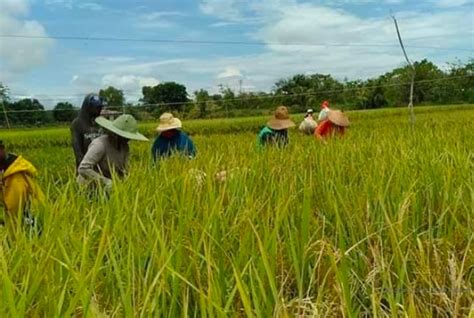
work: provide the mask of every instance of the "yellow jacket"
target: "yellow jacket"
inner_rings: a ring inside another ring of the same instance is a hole
[[[44,203],[44,195],[37,183],[35,179],[37,175],[37,170],[31,163],[19,155],[14,161],[4,172],[0,177],[0,185],[1,189],[0,196],[0,202],[2,202],[7,215],[14,216],[14,214],[23,212],[26,205],[32,205],[33,207],[38,204]]]

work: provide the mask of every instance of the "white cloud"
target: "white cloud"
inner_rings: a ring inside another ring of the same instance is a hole
[[[157,11],[136,16],[134,26],[140,28],[148,29],[165,28],[175,27],[178,24],[172,20],[179,18],[186,17],[187,15],[181,12],[175,11]]]
[[[240,72],[239,68],[232,66],[228,66],[230,67],[226,67],[224,71],[218,74],[217,77],[219,79],[238,78],[239,78],[243,77],[241,72]]]
[[[45,4],[48,6],[52,6],[56,5],[57,6],[61,6],[65,7],[69,9],[72,9],[74,4],[74,0],[45,0]]]
[[[97,11],[101,11],[105,9],[103,6],[97,3],[93,2],[81,2],[76,5],[77,7],[77,8],[86,10]]]
[[[225,84],[235,90],[239,90],[240,78],[244,89],[269,90],[277,80],[299,73],[304,74],[315,73],[330,74],[341,80],[345,78],[356,79],[376,76],[404,64],[403,55],[399,47],[393,23],[388,14],[378,17],[367,18],[340,8],[297,2],[293,0],[257,0],[250,2],[235,0],[222,0],[231,7],[223,11],[216,10],[220,5],[217,0],[207,0],[202,3],[201,9],[219,19],[216,26],[245,23],[251,20],[258,21],[251,34],[252,41],[260,41],[267,44],[252,53],[232,56],[232,46],[223,52],[197,58],[190,48],[188,58],[160,59],[154,57],[123,53],[119,56],[103,56],[93,55],[76,60],[69,66],[73,85],[64,88],[50,89],[51,94],[61,92],[81,95],[108,85],[123,89],[128,100],[133,100],[141,96],[141,86],[157,85],[160,81],[175,81],[185,84],[189,93],[202,87],[216,93],[218,84]],[[426,48],[414,49],[412,45],[430,47],[472,47],[472,31],[466,39],[466,26],[472,22],[472,12],[463,8],[453,8],[449,10],[398,12],[397,16],[410,58],[415,61],[427,58],[439,65],[458,57],[464,59],[469,53],[453,51],[444,51]],[[149,21],[167,20],[180,17],[180,13],[149,12]],[[335,45],[321,46],[328,43]]]
[[[432,1],[437,7],[444,8],[450,8],[462,6],[469,4],[472,6],[474,2],[471,0],[432,0]],[[472,15],[472,10],[471,13]]]
[[[4,15],[5,14],[20,15],[24,15],[28,13],[29,9],[29,7],[27,1],[23,0],[2,0],[0,4],[0,8]]]
[[[3,72],[9,73],[26,72],[46,62],[49,51],[54,46],[54,40],[50,39],[7,38],[2,38],[0,48],[0,65]],[[0,13],[0,29],[3,35],[15,35],[43,37],[47,36],[46,31],[42,24],[37,21],[24,18],[29,10],[28,2],[24,0],[18,0],[16,1],[8,0],[2,3],[2,10]]]
[[[128,97],[132,97],[135,101],[141,95],[141,91],[142,87],[147,86],[154,86],[160,83],[158,79],[154,77],[149,77],[133,75],[123,75],[111,74],[107,74],[102,77],[102,86],[104,87],[113,86],[124,91]]]
[[[70,0],[45,0],[45,4],[48,6],[60,6],[69,9],[78,9],[96,11],[101,11],[105,9],[106,8],[97,2],[92,1]]]
[[[203,0],[200,4],[200,8],[202,12],[208,15],[216,16],[223,19],[234,21],[241,19],[242,17],[240,10],[239,1],[237,0]]]

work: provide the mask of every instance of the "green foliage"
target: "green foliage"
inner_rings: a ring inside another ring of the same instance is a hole
[[[6,107],[5,107],[8,114],[8,119],[12,125],[29,126],[37,126],[46,124],[51,122],[52,120],[51,116],[45,111],[43,105],[36,99],[24,99],[14,102],[4,102]]]
[[[54,107],[53,114],[55,121],[64,123],[69,122],[70,122],[76,117],[77,113],[77,111],[71,103],[65,102],[60,102]]]
[[[327,74],[296,75],[276,82],[271,92],[234,92],[229,87],[220,86],[220,92],[211,96],[208,91],[202,89],[194,92],[194,101],[190,101],[185,86],[174,82],[161,83],[153,87],[143,87],[141,101],[144,105],[127,105],[128,110],[143,119],[158,118],[163,112],[170,111],[182,118],[215,118],[260,115],[273,110],[276,106],[283,105],[290,107],[292,112],[302,112],[309,108],[318,109],[323,100],[329,100],[332,107],[339,109],[372,109],[394,107],[403,107],[408,105],[412,69],[408,66],[397,68],[380,76],[364,80],[340,81]],[[433,63],[425,59],[414,63],[415,71],[414,106],[474,103],[474,63],[472,59],[465,63],[459,61],[449,64],[449,70],[441,70]],[[110,106],[122,106],[125,102],[123,91],[111,87],[100,91],[100,95],[106,98]],[[8,91],[0,84],[0,92],[6,106],[9,106]],[[14,115],[11,121],[13,126],[27,124],[23,117],[19,120]],[[37,125],[49,122],[51,120],[45,112],[43,120],[36,120]],[[4,118],[0,118],[0,125],[5,127]]]
[[[101,89],[99,92],[99,96],[100,96],[106,99],[108,106],[115,107],[120,107],[124,105],[125,103],[125,99],[123,91],[115,88],[111,86],[109,86],[109,87],[105,89]]]
[[[184,112],[184,104],[188,102],[188,95],[186,89],[184,85],[173,82],[164,82],[166,83],[161,83],[153,87],[144,86],[142,89],[143,96],[142,101],[143,103],[148,104],[155,105],[155,107],[150,107],[148,110],[158,114],[167,111],[173,111]]]
[[[207,104],[210,99],[210,95],[209,95],[208,91],[201,89],[201,90],[194,92],[196,103],[199,109],[199,117],[202,118],[206,117],[207,113]]]
[[[54,141],[67,136],[67,130],[49,129],[9,132],[4,136],[11,149],[31,159],[39,170],[41,183],[49,199],[45,210],[40,214],[43,224],[43,236],[30,238],[20,235],[14,241],[0,228],[0,317],[7,317],[302,317],[469,317],[472,304],[473,225],[472,210],[472,159],[469,154],[474,145],[470,124],[474,119],[474,113],[470,107],[417,108],[417,126],[412,130],[407,123],[406,111],[390,110],[350,112],[351,127],[343,139],[333,139],[326,146],[292,130],[288,149],[256,151],[255,132],[209,135],[208,125],[232,126],[232,120],[201,120],[184,123],[184,127],[203,132],[193,138],[200,152],[193,161],[175,157],[152,166],[148,143],[132,143],[130,174],[122,183],[117,179],[111,197],[92,200],[79,191],[75,183],[74,162],[70,146]],[[225,183],[217,182],[213,175],[222,168],[232,172]],[[236,119],[235,125],[247,125],[244,119]],[[22,144],[29,135],[38,137]],[[206,174],[192,174],[197,169]]]

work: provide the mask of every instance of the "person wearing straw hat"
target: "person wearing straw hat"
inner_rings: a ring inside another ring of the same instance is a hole
[[[315,132],[314,131],[317,126],[317,124],[313,117],[313,111],[312,109],[308,109],[305,115],[303,120],[300,125],[299,128],[300,131],[307,135],[311,135]]]
[[[110,191],[112,187],[112,176],[114,172],[120,177],[124,176],[126,172],[129,156],[129,147],[128,143],[130,140],[147,141],[149,140],[138,132],[138,123],[132,115],[125,114],[112,121],[110,121],[103,117],[98,117],[94,120],[98,125],[105,129],[105,134],[93,140],[79,166],[77,180],[80,185],[88,185],[95,182],[104,186],[107,191]]]
[[[284,106],[279,106],[274,113],[273,117],[269,120],[266,126],[259,132],[258,137],[258,145],[263,146],[270,145],[283,146],[287,145],[289,141],[288,129],[295,126],[295,124],[290,118],[288,108]]]
[[[305,116],[303,117],[306,118],[313,118],[313,116],[314,110],[312,109],[308,109],[306,112]]]
[[[327,115],[327,119],[320,122],[314,133],[317,139],[321,140],[325,140],[325,138],[335,136],[337,135],[341,136],[345,133],[345,128],[351,125],[347,117],[343,112],[334,110],[330,110]]]
[[[318,117],[318,121],[320,122],[326,119],[327,119],[328,112],[330,111],[329,105],[329,101],[326,100],[322,102],[321,106],[321,110]]]
[[[182,122],[170,113],[163,113],[160,117],[160,122],[156,130],[159,134],[157,138],[156,138],[152,147],[152,156],[154,161],[160,158],[166,158],[170,156],[174,153],[180,153],[191,159],[196,156],[196,150],[194,144],[189,136],[181,130],[182,126]]]
[[[36,228],[37,222],[33,213],[40,205],[44,204],[45,198],[36,180],[37,174],[36,168],[28,161],[21,156],[17,156],[6,151],[3,141],[0,140],[0,201],[3,206],[5,213],[5,220],[9,228],[15,228],[18,218],[21,218],[23,224],[32,228]]]

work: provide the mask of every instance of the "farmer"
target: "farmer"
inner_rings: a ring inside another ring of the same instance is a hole
[[[306,118],[313,118],[313,113],[314,113],[313,109],[308,109],[306,112],[305,116],[303,117]]]
[[[327,117],[327,115],[330,110],[329,105],[329,101],[326,100],[322,102],[321,106],[321,110],[318,117],[318,121],[320,122],[326,119]]]
[[[273,117],[269,120],[266,126],[259,132],[258,137],[258,145],[263,146],[270,145],[283,146],[287,145],[289,141],[288,129],[295,126],[294,122],[290,118],[288,108],[284,106],[279,106],[274,113]]]
[[[32,211],[44,202],[44,195],[36,181],[37,171],[33,165],[21,156],[17,156],[7,152],[2,141],[0,141],[0,201],[3,206],[7,223],[10,227],[14,227],[17,223],[17,219],[21,218],[26,225],[35,226],[35,219],[32,214]]]
[[[317,125],[316,121],[313,118],[313,111],[312,109],[308,109],[304,117],[304,119],[301,123],[299,127],[299,130],[305,134],[308,135],[312,135]]]
[[[327,113],[327,118],[319,123],[314,133],[317,139],[324,141],[327,137],[337,136],[341,136],[345,133],[345,128],[349,126],[349,121],[346,115],[340,111],[332,110]]]
[[[139,133],[137,122],[133,116],[127,114],[120,116],[112,122],[103,117],[98,117],[94,120],[98,125],[105,129],[105,134],[93,140],[78,168],[78,175],[77,180],[80,185],[88,185],[95,182],[105,187],[105,189],[108,193],[112,188],[112,176],[114,172],[120,177],[124,176],[126,172],[129,155],[129,140],[149,141],[146,137]]]
[[[84,99],[81,109],[77,118],[74,119],[71,125],[72,144],[76,161],[76,169],[78,168],[92,140],[100,136],[101,132],[98,126],[96,125],[94,120],[99,116],[105,104],[105,100],[96,94],[88,94]]]
[[[196,156],[196,150],[194,144],[187,134],[182,131],[182,123],[179,119],[174,117],[171,113],[163,113],[160,117],[160,122],[156,130],[159,134],[157,138],[156,138],[152,147],[152,156],[154,161],[161,158],[165,158],[170,156],[174,153],[179,153],[191,159]]]

